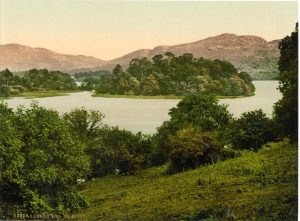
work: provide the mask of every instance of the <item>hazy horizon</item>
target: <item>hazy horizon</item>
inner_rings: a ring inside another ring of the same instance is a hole
[[[162,45],[172,45],[192,42],[225,33],[231,33],[239,35],[255,35],[270,41],[280,39],[288,35],[294,30],[297,19],[297,2],[236,2],[212,2],[194,1],[190,2],[170,1],[123,1],[69,0],[0,0],[0,44],[8,44],[12,43],[26,45],[32,47],[42,47],[59,53],[68,54],[93,56],[101,59],[108,60],[119,57],[139,49],[150,49]]]

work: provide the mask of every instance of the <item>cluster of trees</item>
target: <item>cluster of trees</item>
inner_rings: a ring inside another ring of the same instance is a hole
[[[46,69],[42,69],[40,70],[34,69],[27,71],[20,75],[15,75],[7,69],[0,72],[0,97],[7,97],[11,95],[16,95],[23,92],[28,91],[32,91],[55,90],[72,90],[77,88],[75,81],[71,78],[69,74],[63,73],[59,71],[49,71]]]
[[[102,76],[105,75],[109,75],[113,74],[109,71],[107,70],[98,70],[98,71],[80,72],[74,74],[74,77],[77,82],[81,82],[80,83],[79,89],[84,90],[88,90],[90,91],[95,89],[99,83]]]
[[[106,74],[110,74],[111,72],[107,70],[100,70],[96,71],[82,72],[78,72],[74,74],[74,79],[75,77],[76,81],[82,81],[86,79],[87,78],[96,78],[96,79],[101,77],[101,76]]]
[[[88,174],[90,170],[88,157],[84,152],[84,145],[78,138],[73,136],[66,121],[55,111],[40,107],[36,104],[32,104],[31,108],[27,109],[21,107],[14,111],[1,102],[0,107],[0,170],[0,216],[5,217],[10,216],[12,212],[21,211],[27,214],[55,213],[60,214],[67,212],[72,212],[84,206],[85,202],[76,192],[72,191],[71,186],[76,183],[76,179],[84,177]]]
[[[104,94],[106,93],[111,94],[146,95],[186,95],[198,93],[208,92],[220,95],[249,95],[254,92],[254,88],[251,77],[246,72],[238,72],[232,64],[226,61],[216,60],[209,60],[202,58],[194,58],[192,54],[187,53],[177,57],[169,51],[163,55],[155,55],[150,61],[146,58],[134,59],[130,62],[129,66],[125,72],[120,65],[116,65],[111,74],[107,74],[101,75],[100,79],[85,79],[82,86],[86,89],[96,90],[97,93]]]

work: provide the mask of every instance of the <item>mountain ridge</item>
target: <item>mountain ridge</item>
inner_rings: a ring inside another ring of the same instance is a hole
[[[54,51],[45,48],[37,47],[32,47],[14,43],[10,44],[0,45],[0,58],[1,56],[0,65],[0,69],[4,69],[7,68],[13,71],[22,71],[34,68],[46,68],[50,70],[58,70],[67,72],[72,70],[76,68],[80,68],[84,67],[91,68],[103,65],[106,61],[91,56],[79,55],[73,55],[58,53]]]
[[[103,69],[112,70],[116,64],[121,64],[125,70],[132,59],[146,57],[150,59],[157,54],[163,54],[168,51],[172,52],[177,56],[187,53],[191,53],[196,57],[201,57],[209,59],[215,59],[226,60],[234,64],[239,71],[246,71],[255,79],[274,79],[278,73],[278,61],[279,57],[278,40],[267,41],[261,37],[252,35],[238,35],[231,33],[224,33],[219,35],[206,38],[197,41],[172,45],[163,45],[157,46],[151,49],[139,49],[131,52],[119,57],[107,61],[90,56],[80,55],[72,55],[62,54],[43,48],[34,48],[22,45],[27,50],[33,50],[32,54],[20,56],[20,51],[8,53],[9,56],[0,60],[0,69],[8,68],[14,71],[20,71],[32,68],[47,68],[51,70],[55,69],[71,73],[82,71],[93,71]],[[8,45],[0,45],[0,57],[4,57],[3,48]],[[17,44],[7,44],[10,45],[19,45]],[[17,55],[18,59],[13,58]]]
[[[177,56],[187,53],[191,53],[196,57],[202,57],[210,59],[215,59],[226,60],[234,64],[239,71],[246,71],[255,79],[273,79],[277,77],[278,73],[278,65],[279,53],[278,44],[279,40],[267,41],[259,36],[249,35],[243,35],[239,36],[231,33],[224,33],[219,35],[188,43],[184,43],[170,46],[164,45],[155,47],[152,49],[140,49],[129,53],[123,56],[111,60],[102,65],[101,69],[107,69],[111,70],[116,64],[119,64],[126,68],[131,60],[132,59],[146,57],[151,59],[155,54],[163,54],[168,51],[172,52]]]

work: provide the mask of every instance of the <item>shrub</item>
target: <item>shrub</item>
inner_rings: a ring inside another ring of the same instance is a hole
[[[263,110],[257,110],[243,113],[241,117],[233,122],[228,128],[228,134],[229,140],[232,145],[235,149],[241,149],[258,150],[261,146],[267,142],[272,140],[275,138],[274,129],[274,122],[266,116],[267,115],[261,111]]]
[[[140,168],[143,161],[142,155],[138,155],[130,152],[125,145],[110,147],[105,147],[101,146],[98,148],[89,149],[88,153],[91,157],[92,177],[98,177],[110,174],[116,173],[117,170],[122,174],[133,174]]]
[[[212,133],[204,133],[190,127],[191,128],[186,128],[179,131],[173,136],[170,137],[170,143],[173,149],[170,156],[171,164],[168,172],[175,172],[182,171],[188,169],[193,169],[205,164],[215,163],[219,159],[223,159],[231,155],[225,153],[222,155],[223,150],[224,152],[223,146],[215,137]]]
[[[217,100],[215,96],[206,94],[199,94],[197,95],[190,95],[186,97],[178,103],[177,107],[171,109],[169,114],[171,118],[169,121],[164,122],[162,126],[158,128],[158,133],[154,136],[154,140],[156,145],[154,158],[153,159],[154,165],[159,165],[165,163],[169,159],[172,146],[168,138],[173,135],[179,130],[184,128],[191,127],[196,128],[202,131],[213,131],[217,132],[221,131],[231,122],[232,116],[228,111],[226,105],[219,105]]]
[[[134,174],[138,170],[149,166],[151,157],[152,145],[150,137],[144,136],[140,133],[134,134],[132,132],[114,127],[103,126],[99,132],[99,140],[98,144],[89,147],[87,150],[88,155],[91,157],[92,173],[92,177],[97,177],[113,173],[114,173],[117,168],[121,173],[130,174]]]

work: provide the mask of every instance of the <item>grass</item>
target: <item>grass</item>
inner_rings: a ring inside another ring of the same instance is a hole
[[[62,91],[52,90],[48,90],[50,91],[33,91],[20,93],[19,95],[13,96],[14,97],[23,97],[27,99],[36,98],[52,97],[57,96],[65,96],[69,95],[69,93],[79,92],[78,90]]]
[[[133,176],[111,175],[81,184],[75,187],[83,197],[87,199],[89,206],[77,215],[88,220],[297,220],[297,147],[288,143],[288,141],[282,142],[269,144],[257,153],[244,151],[240,157],[211,165],[173,175],[165,175],[166,166],[146,169]]]
[[[233,96],[228,96],[230,95],[226,96],[222,96],[220,95],[216,97],[219,99],[230,99],[241,98],[245,98],[250,97],[256,95],[254,93],[252,94],[245,95]]]
[[[0,97],[0,102],[2,100],[6,100],[10,98],[8,97]]]

